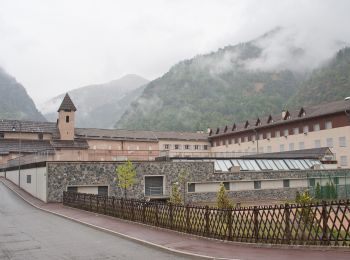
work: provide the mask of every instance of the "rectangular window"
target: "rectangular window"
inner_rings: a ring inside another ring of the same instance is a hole
[[[314,187],[315,187],[315,180],[316,179],[312,178],[310,179],[309,180],[309,186]]]
[[[98,186],[98,195],[108,196],[108,186]]]
[[[269,139],[271,138],[271,132],[267,132],[266,134],[266,138]]]
[[[252,141],[255,141],[256,140],[256,136],[254,135],[252,135],[251,138]]]
[[[69,123],[69,116],[66,116],[66,123]]]
[[[206,150],[208,150],[208,145],[203,145],[203,149]]]
[[[285,148],[284,150],[284,144],[280,144],[280,152],[284,152]]]
[[[244,142],[248,142],[248,136],[245,136],[244,138]]]
[[[189,150],[189,148],[190,150],[189,145],[184,145],[184,149],[187,150]]]
[[[321,146],[321,141],[319,140],[315,140],[314,143],[315,144],[315,148],[320,148]]]
[[[254,181],[254,189],[261,189],[261,181]]]
[[[346,141],[346,137],[339,137],[339,146],[342,147],[346,147],[347,146]]]
[[[347,160],[347,156],[341,156],[340,159],[340,165],[343,166],[347,166],[348,164]]]
[[[332,148],[333,148],[333,138],[328,138],[326,139],[327,147]]]
[[[289,135],[289,130],[287,129],[284,130],[284,135],[285,137]]]
[[[301,150],[305,149],[305,147],[304,142],[299,142],[299,150]]]
[[[263,133],[262,133],[260,134],[259,135],[259,140],[263,140]]]
[[[199,145],[194,145],[194,149],[197,150],[199,150]]]
[[[275,137],[280,137],[280,131],[276,131],[275,133]]]
[[[290,143],[289,146],[289,151],[293,151],[294,149],[294,143]]]
[[[241,138],[239,136],[238,141],[239,145],[241,142]]]
[[[339,177],[334,177],[333,179],[333,183],[336,185],[339,185]]]
[[[164,148],[165,150],[169,150],[169,144],[164,144]]]
[[[228,182],[223,182],[223,184],[225,188],[225,190],[230,190],[230,183]]]
[[[303,133],[305,134],[309,132],[309,127],[308,126],[304,126],[303,129]]]
[[[188,192],[195,192],[195,183],[188,183]]]
[[[290,180],[289,179],[285,179],[284,181],[283,179],[283,187],[285,188],[289,188],[290,186]]]
[[[332,129],[332,122],[330,121],[326,121],[325,124],[325,129]]]
[[[294,136],[295,135],[299,134],[299,128],[294,128],[293,131]]]
[[[67,186],[67,191],[70,192],[78,192],[78,187],[76,186],[69,186],[68,188]]]
[[[30,184],[31,182],[31,175],[27,175],[26,178],[27,176],[27,183]]]
[[[320,125],[318,124],[314,124],[313,127],[313,131],[319,131],[320,129]]]
[[[181,147],[177,144],[175,144],[174,147],[175,150],[179,150],[179,147]]]

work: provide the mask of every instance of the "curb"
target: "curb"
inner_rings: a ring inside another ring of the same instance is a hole
[[[40,207],[36,205],[28,200],[15,190],[8,186],[4,181],[0,180],[1,183],[10,190],[27,203],[33,207],[39,210],[55,215],[86,226],[108,233],[113,234],[137,243],[143,245],[149,246],[154,248],[159,249],[165,252],[170,252],[178,255],[185,256],[189,256],[193,258],[200,259],[224,260],[238,260],[240,259],[228,258],[219,258],[211,256],[203,255],[192,253],[187,252],[174,249],[137,238],[105,228],[85,222],[53,211],[46,209]]]

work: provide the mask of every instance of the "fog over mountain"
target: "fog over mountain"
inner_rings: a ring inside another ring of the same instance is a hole
[[[336,55],[337,51],[348,45],[341,40],[327,41],[327,51],[321,53],[316,42],[309,46],[311,40],[303,42],[296,36],[300,33],[290,28],[279,27],[251,41],[222,48],[215,52],[203,55],[198,55],[191,59],[182,61],[175,65],[161,77],[149,83],[140,97],[134,102],[117,123],[116,127],[136,129],[165,130],[203,130],[208,127],[212,127],[229,124],[280,111],[290,105],[299,105],[301,98],[295,97],[293,102],[289,101],[298,93],[302,93],[309,87],[310,77],[314,77],[314,71],[325,66]],[[350,84],[347,80],[350,72],[343,74],[344,79],[336,82],[346,82],[341,85],[333,84],[333,93],[329,91],[325,92],[321,89],[328,77],[319,80],[318,99],[313,99],[312,91],[308,90],[308,104],[339,99],[339,93],[345,94],[347,88],[350,92]],[[333,66],[337,72],[346,71],[346,67]],[[329,93],[326,98],[322,93]]]
[[[137,75],[129,74],[117,80],[102,84],[91,85],[79,88],[68,92],[74,103],[77,109],[76,116],[76,127],[83,127],[111,128],[114,124],[121,116],[129,106],[131,102],[135,100],[142,92],[146,83],[149,81]],[[40,105],[40,110],[49,121],[56,121],[57,117],[57,110],[64,97],[65,93],[61,94]]]
[[[6,72],[0,67],[0,119],[20,119],[41,121],[45,121],[44,117],[41,114],[36,108],[34,103],[27,93],[24,87],[13,77]]]
[[[2,0],[0,11],[0,65],[26,87],[29,94],[37,104],[79,86],[89,85],[93,82],[106,82],[129,73],[135,73],[151,80],[160,77],[179,61],[210,52],[229,45],[233,46],[241,42],[247,42],[279,26],[288,29],[278,35],[270,42],[270,37],[256,44],[263,49],[262,56],[249,65],[253,69],[257,68],[272,69],[276,67],[305,70],[316,66],[334,54],[334,45],[337,41],[350,42],[350,14],[350,1],[346,0],[223,0],[219,1],[209,0],[189,0],[167,1],[157,0],[145,1],[139,0],[119,1],[103,0],[99,1],[69,0],[56,1],[52,0],[41,1],[35,0]],[[290,55],[294,56],[303,52],[305,56],[296,63],[289,62]],[[297,46],[292,53],[285,48],[286,45]]]

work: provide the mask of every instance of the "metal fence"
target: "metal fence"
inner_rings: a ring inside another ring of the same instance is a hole
[[[224,240],[254,243],[286,244],[295,245],[321,245],[350,246],[350,201],[324,202],[320,204],[301,205],[289,204],[270,206],[241,207],[230,209],[223,209],[204,207],[175,205],[170,203],[164,204],[153,202],[96,195],[68,192],[63,193],[63,204],[69,206],[89,211],[112,216],[119,218],[201,236]]]
[[[350,171],[339,171],[330,173],[325,171],[321,171],[317,174],[312,174],[308,175],[308,189],[312,197],[319,200],[325,200],[346,199],[350,199]]]

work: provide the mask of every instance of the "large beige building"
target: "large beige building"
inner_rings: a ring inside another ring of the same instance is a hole
[[[350,164],[350,100],[344,100],[311,107],[306,107],[288,111],[284,111],[280,114],[274,115],[269,115],[259,118],[247,120],[241,123],[235,123],[219,128],[211,130],[209,134],[209,139],[212,145],[211,151],[223,155],[228,154],[232,157],[238,157],[243,155],[252,154],[272,153],[288,151],[294,151],[314,148],[329,147],[335,155],[339,167],[349,168]]]
[[[209,142],[206,133],[177,132],[135,131],[129,130],[113,129],[75,128],[75,114],[77,110],[67,93],[58,110],[58,118],[57,122],[43,122],[8,120],[0,120],[0,164],[4,164],[13,159],[21,156],[21,163],[25,163],[34,162],[41,159],[53,160],[84,161],[116,161],[129,159],[132,160],[153,160],[162,155],[170,155],[179,151],[185,151],[192,152],[209,149]],[[17,159],[12,161],[14,165],[19,163]]]

